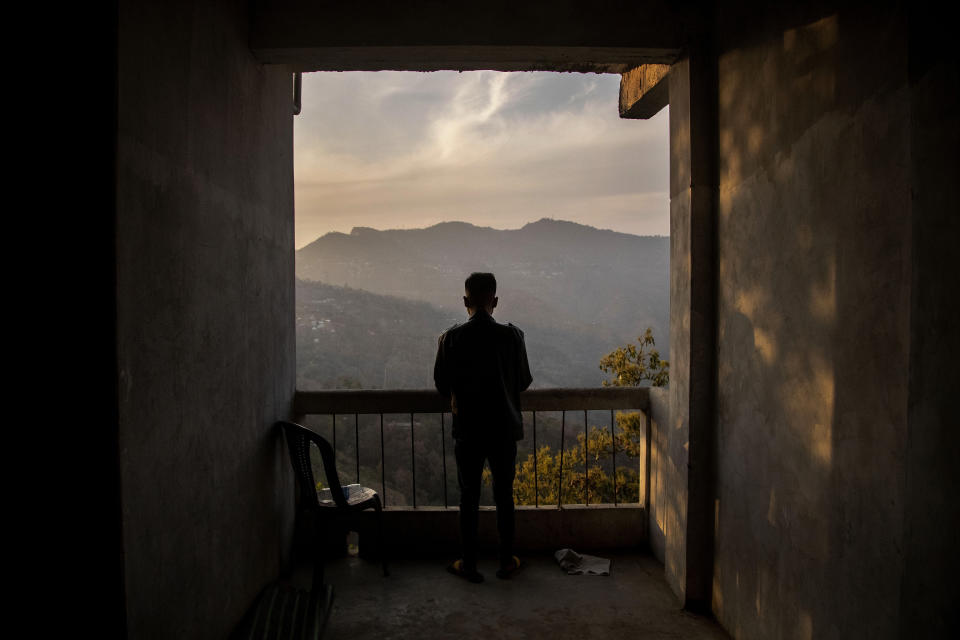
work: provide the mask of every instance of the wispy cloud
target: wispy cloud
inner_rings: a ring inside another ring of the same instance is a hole
[[[669,231],[666,111],[649,121],[623,121],[617,117],[618,76],[572,74],[472,72],[380,73],[317,73],[304,76],[304,111],[295,121],[295,162],[298,247],[331,230],[346,231],[355,226],[390,228],[416,227],[454,219],[512,229],[546,215],[634,233],[665,234]]]
[[[483,140],[499,139],[504,132],[505,124],[502,117],[497,116],[501,109],[510,99],[510,93],[507,87],[511,77],[507,74],[492,74],[473,74],[466,82],[462,82],[441,116],[434,121],[432,128],[440,162],[455,162],[464,159],[458,157],[462,150],[471,149],[475,151],[483,149]]]

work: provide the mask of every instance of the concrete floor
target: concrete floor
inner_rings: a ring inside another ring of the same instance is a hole
[[[391,576],[383,579],[377,562],[350,557],[327,562],[327,581],[335,587],[334,603],[325,638],[375,639],[388,638],[453,638],[462,639],[541,638],[558,639],[667,638],[719,639],[729,637],[713,621],[684,611],[664,580],[662,566],[649,556],[621,553],[604,555],[612,559],[611,576],[567,576],[549,555],[525,557],[527,567],[510,581],[496,579],[494,559],[482,560],[479,568],[487,580],[475,585],[444,572],[447,559],[402,559],[391,563]]]

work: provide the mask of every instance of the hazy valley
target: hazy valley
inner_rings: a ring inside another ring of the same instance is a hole
[[[535,386],[598,386],[604,377],[597,364],[603,355],[635,339],[648,326],[653,328],[661,354],[668,358],[669,240],[665,237],[646,237],[614,232],[568,222],[544,219],[515,230],[498,230],[457,222],[442,223],[425,229],[381,231],[357,227],[349,234],[329,233],[296,252],[298,388],[305,389],[359,386],[365,388],[420,388],[432,386],[432,368],[438,334],[467,317],[462,304],[462,281],[471,271],[492,271],[497,275],[500,303],[494,316],[501,322],[512,322],[524,330]]]

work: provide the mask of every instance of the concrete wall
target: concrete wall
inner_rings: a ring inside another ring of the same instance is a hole
[[[282,441],[271,428],[274,420],[288,416],[294,388],[293,211],[291,75],[282,68],[257,65],[247,47],[247,2],[175,3],[157,2],[119,2],[117,242],[120,456],[126,594],[129,637],[225,637],[266,582],[276,578],[292,512],[292,480]]]
[[[878,10],[846,12],[803,8],[803,14],[753,12],[745,22],[733,9],[720,16],[718,134],[718,331],[716,536],[712,600],[717,619],[738,638],[896,638],[901,592],[911,310],[910,96],[907,80],[908,40],[903,14]]]

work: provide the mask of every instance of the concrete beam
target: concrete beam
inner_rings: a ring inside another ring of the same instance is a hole
[[[663,64],[644,64],[625,73],[621,74],[619,101],[619,113],[621,118],[628,119],[648,119],[652,117],[667,105],[669,100],[669,83],[666,78],[671,65]]]
[[[488,69],[504,71],[541,70],[622,73],[643,63],[673,63],[684,43],[691,17],[667,0],[628,1],[600,0],[590,3],[574,0],[457,4],[435,0],[413,3],[374,0],[364,3],[323,3],[300,0],[258,0],[251,21],[250,48],[261,63],[289,65],[294,71],[409,70],[415,71]]]

